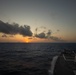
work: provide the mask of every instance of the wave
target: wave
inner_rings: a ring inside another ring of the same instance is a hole
[[[58,56],[54,56],[52,61],[51,64],[51,68],[49,70],[49,75],[53,75],[55,64],[58,58]]]

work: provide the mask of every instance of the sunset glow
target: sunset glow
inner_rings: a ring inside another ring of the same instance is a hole
[[[8,1],[1,0],[0,3],[0,12],[1,10],[0,15],[0,42],[23,42],[27,43],[34,42],[76,42],[76,1],[74,0],[35,0],[37,1],[33,0],[6,0]]]
[[[24,42],[29,43],[30,42],[28,38],[26,38],[25,37]]]

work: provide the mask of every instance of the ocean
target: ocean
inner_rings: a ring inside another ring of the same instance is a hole
[[[63,53],[64,49],[74,50],[75,52],[76,48],[76,43],[0,43],[0,75],[7,75],[5,74],[9,75],[7,74],[12,75],[49,75],[48,70],[49,70],[51,66],[51,62],[53,57],[59,55],[62,51]]]

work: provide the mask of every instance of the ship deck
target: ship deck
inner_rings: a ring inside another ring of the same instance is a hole
[[[54,71],[54,75],[76,75],[75,73],[76,71],[75,67],[76,69],[76,65],[75,62],[74,64],[72,60],[69,64],[69,61],[66,61],[63,54],[61,54],[58,58],[55,65]],[[73,63],[73,65],[70,65],[70,63]],[[71,67],[74,65],[74,68]],[[74,69],[75,69],[75,70],[74,71]]]

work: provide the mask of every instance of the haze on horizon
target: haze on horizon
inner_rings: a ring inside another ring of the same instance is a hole
[[[76,0],[0,0],[0,42],[28,42],[26,43],[31,42],[76,42]]]

